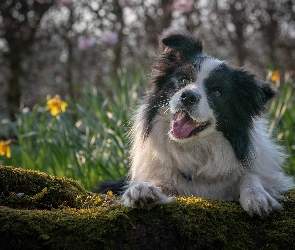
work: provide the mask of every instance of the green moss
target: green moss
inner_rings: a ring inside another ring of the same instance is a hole
[[[251,217],[246,214],[238,203],[230,202],[223,202],[193,197],[184,198],[179,196],[174,203],[162,206],[157,206],[149,211],[129,208],[116,204],[117,198],[110,195],[97,197],[81,188],[76,182],[65,179],[60,179],[37,172],[5,167],[1,167],[1,171],[9,174],[13,181],[12,185],[5,176],[6,184],[2,181],[3,177],[0,173],[1,193],[4,187],[11,192],[24,192],[33,196],[46,186],[50,190],[55,190],[44,194],[43,198],[48,202],[53,199],[56,208],[43,210],[30,207],[30,210],[20,207],[16,208],[8,207],[10,204],[0,207],[0,246],[5,249],[255,249],[295,249],[295,189],[287,193],[288,200],[284,204],[285,208],[284,212],[276,212],[264,218]],[[58,208],[63,200],[67,200],[73,206]],[[55,185],[64,189],[69,186],[70,191],[62,192]],[[22,182],[17,182],[18,176],[21,176]],[[89,198],[78,200],[77,196]],[[63,195],[62,199],[58,199],[57,195]]]
[[[15,207],[37,207],[35,206],[44,207],[52,207],[56,208],[60,206],[78,207],[76,196],[81,195],[87,195],[91,193],[82,188],[76,181],[66,178],[58,178],[38,171],[26,170],[19,168],[9,167],[0,165],[0,189],[2,196],[0,201],[0,205],[7,205]],[[10,202],[9,195],[11,199],[13,194],[23,194],[32,197],[37,194],[39,194],[47,187],[46,193],[35,203],[29,202],[25,199],[19,198],[19,202]]]

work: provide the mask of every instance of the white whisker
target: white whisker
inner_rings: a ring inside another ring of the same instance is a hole
[[[166,107],[168,108],[163,112],[165,114],[169,111],[170,107]]]

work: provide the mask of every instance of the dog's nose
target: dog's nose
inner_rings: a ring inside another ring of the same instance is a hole
[[[198,103],[201,97],[200,94],[197,93],[191,90],[186,90],[181,94],[180,98],[181,102],[185,105],[193,105]]]

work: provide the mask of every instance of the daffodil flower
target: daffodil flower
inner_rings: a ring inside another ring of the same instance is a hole
[[[57,115],[61,112],[65,112],[67,105],[67,103],[61,100],[59,96],[55,96],[54,98],[50,99],[47,101],[47,105],[46,110],[49,110],[52,116],[56,116]]]
[[[11,141],[10,140],[8,141],[0,141],[0,156],[5,156],[5,154],[7,158],[10,158],[11,156],[11,152],[10,147],[9,145]]]
[[[280,73],[278,71],[274,71],[271,76],[271,80],[274,82],[277,82],[280,78]]]

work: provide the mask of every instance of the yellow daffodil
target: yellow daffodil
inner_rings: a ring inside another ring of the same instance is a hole
[[[271,80],[274,82],[277,82],[280,78],[280,73],[278,71],[274,71],[271,76]]]
[[[0,156],[2,156],[6,155],[7,158],[10,158],[11,156],[11,152],[9,144],[10,144],[10,140],[8,141],[0,141]]]
[[[61,100],[59,96],[55,96],[54,98],[50,99],[47,101],[47,105],[46,110],[50,110],[51,115],[54,116],[58,115],[61,112],[65,112],[67,105],[67,103]]]

